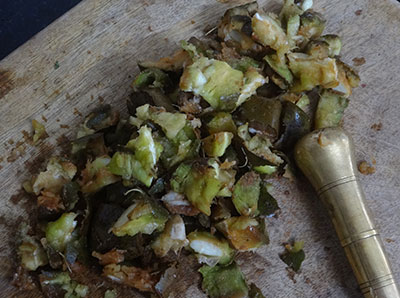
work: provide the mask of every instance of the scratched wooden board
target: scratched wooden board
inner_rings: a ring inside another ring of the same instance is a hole
[[[154,58],[172,53],[178,46],[179,40],[201,35],[206,25],[215,25],[222,14],[232,4],[223,4],[210,0],[158,0],[133,1],[129,0],[86,0],[76,7],[0,62],[0,174],[1,178],[0,209],[0,291],[3,297],[41,297],[37,292],[20,292],[10,284],[14,268],[15,251],[14,247],[16,227],[21,220],[33,214],[32,201],[22,194],[20,185],[50,156],[59,153],[58,148],[67,143],[85,114],[101,102],[111,103],[123,112],[132,79],[138,71],[136,62],[141,59]],[[400,5],[393,0],[377,1],[336,1],[320,0],[313,6],[328,19],[327,32],[336,33],[343,37],[343,60],[352,65],[353,58],[365,58],[365,64],[355,67],[361,73],[362,85],[354,91],[344,119],[344,126],[355,138],[358,160],[376,161],[376,174],[360,177],[370,205],[374,213],[397,278],[400,267],[400,199],[400,174],[400,85],[398,81],[400,65]],[[356,283],[325,211],[304,179],[290,183],[281,179],[274,192],[283,212],[278,218],[268,219],[271,244],[252,253],[240,254],[238,261],[248,280],[259,286],[267,297],[360,297]],[[300,273],[291,280],[278,256],[282,251],[281,243],[292,237],[305,240],[306,259]],[[202,297],[199,275],[190,269],[192,260],[185,260],[177,277],[174,297]],[[50,137],[36,147],[24,142],[24,131],[31,133],[31,119],[43,121]],[[260,6],[277,10],[281,4],[271,1],[260,1]],[[141,297],[136,291],[120,290],[120,296]],[[107,286],[100,286],[92,296],[101,296]],[[380,131],[370,128],[375,124],[381,124]]]

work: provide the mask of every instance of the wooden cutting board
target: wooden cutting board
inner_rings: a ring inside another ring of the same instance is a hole
[[[101,102],[111,103],[123,111],[132,79],[138,71],[136,63],[139,59],[150,59],[171,54],[178,46],[178,41],[194,36],[201,36],[206,25],[214,26],[225,10],[235,3],[225,4],[210,0],[86,0],[70,11],[0,62],[0,175],[1,179],[0,210],[0,291],[2,297],[39,297],[38,293],[17,291],[10,283],[14,270],[16,225],[33,213],[33,201],[22,194],[21,183],[37,171],[44,160],[53,155],[72,138],[78,124],[86,113]],[[376,161],[376,174],[361,177],[368,202],[375,216],[390,259],[399,280],[400,256],[400,95],[399,71],[400,67],[400,4],[392,0],[373,0],[337,1],[319,0],[313,7],[328,19],[327,32],[340,34],[344,43],[342,58],[346,62],[354,66],[353,58],[365,58],[365,64],[354,67],[361,73],[362,85],[354,91],[344,119],[344,126],[354,136],[358,160]],[[276,188],[275,195],[282,210],[280,217],[268,219],[271,244],[252,253],[241,254],[238,261],[248,280],[259,286],[267,297],[360,297],[355,280],[348,265],[326,212],[305,180],[290,182],[282,180]],[[281,243],[292,237],[304,240],[306,257],[301,273],[290,279],[283,263],[278,256],[283,250]],[[188,267],[177,276],[175,297],[204,297],[199,289],[200,277]],[[36,147],[25,142],[26,135],[31,133],[31,119],[43,122],[50,137]],[[260,1],[259,6],[279,11],[280,3],[273,1]],[[141,297],[136,291],[131,291],[130,297]],[[95,292],[102,298],[104,287]]]

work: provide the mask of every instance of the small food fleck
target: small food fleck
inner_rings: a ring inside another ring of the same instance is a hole
[[[24,130],[21,132],[23,135],[24,140],[27,144],[32,145],[33,143],[32,138],[32,134],[28,132],[25,130]]]
[[[360,9],[355,11],[355,15],[360,16],[362,14],[362,10]]]
[[[292,241],[292,243],[285,243],[284,246],[285,248],[285,252],[280,255],[281,260],[288,265],[288,267],[292,269],[293,271],[297,273],[300,269],[301,265],[305,258],[305,254],[303,249],[304,245],[304,241]]]
[[[119,250],[114,248],[114,249],[103,254],[99,253],[95,251],[92,252],[92,256],[98,259],[101,265],[116,264],[120,263],[124,261],[124,253],[127,251],[123,250]]]
[[[47,122],[48,120],[43,114],[41,117],[44,122]]]
[[[326,146],[332,143],[329,141],[328,140],[321,132],[318,136],[318,140],[317,138],[318,144],[322,147]]]
[[[76,108],[74,108],[74,113],[73,111],[74,115],[76,115],[81,117],[84,115]]]
[[[61,124],[60,123],[60,128],[67,129],[71,127],[69,125]]]
[[[296,283],[297,282],[295,278],[295,274],[296,274],[294,270],[289,267],[286,268],[287,274],[290,280],[292,280],[293,283]]]
[[[371,130],[372,129],[376,131],[380,131],[382,128],[382,123],[380,122],[376,123],[375,123],[371,126]]]
[[[38,140],[44,139],[48,137],[47,133],[43,124],[34,119],[33,121],[32,119],[32,124],[34,131],[33,140],[33,144],[35,145],[40,141]]]
[[[57,60],[54,64],[54,69],[58,69],[60,66],[58,61]]]
[[[396,241],[390,238],[386,238],[385,241],[388,243],[392,243]]]
[[[16,143],[15,147],[11,150],[10,154],[7,158],[7,162],[11,163],[15,161],[24,155],[26,151],[26,145],[21,141],[20,141]]]
[[[354,66],[360,66],[364,64],[365,64],[366,61],[364,57],[356,57],[352,59]]]
[[[360,173],[364,175],[369,175],[375,173],[376,170],[374,166],[371,165],[365,161],[361,161],[359,164],[358,168]]]

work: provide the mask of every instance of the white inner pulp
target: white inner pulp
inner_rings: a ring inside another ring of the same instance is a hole
[[[192,242],[191,240],[190,246],[192,249],[198,253],[210,256],[215,256],[219,257],[223,255],[222,250],[215,245],[205,241],[199,240],[193,240]]]

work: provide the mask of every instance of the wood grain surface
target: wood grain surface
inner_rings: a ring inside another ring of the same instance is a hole
[[[20,292],[10,284],[14,270],[16,226],[25,218],[34,215],[34,202],[22,194],[21,183],[40,169],[42,162],[59,151],[73,136],[77,126],[85,114],[101,102],[111,103],[123,112],[132,79],[138,71],[136,61],[171,54],[178,46],[178,42],[191,36],[201,36],[206,25],[215,25],[225,10],[233,5],[233,0],[225,4],[210,0],[86,0],[76,7],[0,62],[0,173],[1,181],[0,206],[0,297],[41,297],[37,292]],[[354,67],[360,71],[362,85],[354,91],[344,119],[344,126],[355,138],[357,160],[376,161],[376,174],[361,177],[369,204],[374,214],[396,275],[399,280],[400,256],[400,87],[399,79],[400,61],[400,5],[393,0],[366,0],[342,1],[315,0],[314,8],[328,18],[327,33],[338,33],[343,39],[344,45],[342,55],[343,60],[351,65],[361,61],[353,58],[365,58],[365,64]],[[252,253],[241,254],[238,261],[248,280],[259,286],[267,297],[360,297],[356,282],[348,265],[326,212],[306,181],[301,178],[293,182],[279,181],[274,193],[282,210],[280,217],[268,219],[271,244]],[[277,255],[283,251],[281,244],[292,237],[304,240],[306,257],[300,274],[294,277],[295,282],[289,278],[284,264]],[[199,289],[200,279],[190,260],[185,260],[177,277],[174,297],[205,297]],[[50,137],[35,147],[25,141],[26,135],[31,133],[31,119],[43,122]],[[261,7],[277,10],[281,4],[274,1],[258,1]],[[121,297],[142,297],[133,290],[119,293]],[[90,296],[101,297],[105,289],[104,285]]]

